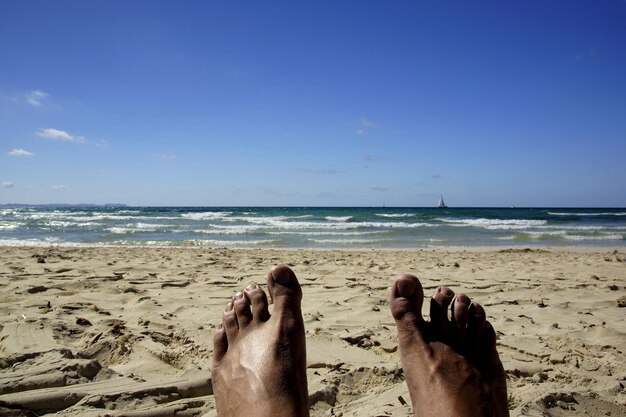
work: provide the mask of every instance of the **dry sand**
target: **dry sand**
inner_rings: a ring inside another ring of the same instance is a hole
[[[508,374],[509,402],[512,416],[626,416],[626,261],[626,253],[603,248],[571,249],[431,249],[403,251],[384,250],[340,251],[117,248],[0,248],[0,415],[24,416],[51,413],[62,416],[215,416],[210,377],[213,331],[230,296],[251,282],[264,283],[265,274],[273,264],[287,263],[295,270],[304,288],[303,310],[307,335],[308,373],[312,416],[412,416],[410,402],[399,364],[395,328],[388,306],[388,287],[394,275],[411,271],[421,279],[428,295],[441,283],[481,301],[498,333],[498,348]]]

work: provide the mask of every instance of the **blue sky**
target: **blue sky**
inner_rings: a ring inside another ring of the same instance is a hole
[[[482,1],[327,1],[305,2],[283,1],[6,1],[0,1],[0,203],[124,203],[132,205],[207,205],[432,206],[442,192],[450,206],[626,206],[626,0]]]

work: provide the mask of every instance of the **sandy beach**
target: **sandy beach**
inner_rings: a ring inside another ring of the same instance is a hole
[[[458,248],[410,250],[267,250],[122,248],[0,247],[0,415],[31,416],[50,413],[61,416],[216,416],[210,378],[213,331],[230,296],[253,281],[263,285],[268,268],[281,262],[292,266],[303,287],[311,416],[412,416],[412,410],[399,361],[394,324],[387,301],[390,282],[398,273],[411,272],[420,278],[428,296],[440,284],[465,293],[483,305],[498,334],[498,348],[508,375],[509,407],[513,416],[626,416],[626,251],[612,248]]]

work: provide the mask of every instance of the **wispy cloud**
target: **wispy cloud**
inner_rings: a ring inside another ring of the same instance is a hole
[[[388,191],[389,189],[390,188],[377,186],[373,186],[369,188],[374,191]]]
[[[67,187],[65,185],[61,185],[60,184],[56,185],[52,185],[50,188],[54,190],[58,190],[63,191],[67,190]]]
[[[8,181],[3,181],[1,184],[3,188],[14,188],[15,185],[14,182]]]
[[[109,145],[107,141],[103,139],[98,141],[95,144],[96,147],[101,148],[108,148]]]
[[[384,157],[377,155],[367,154],[363,155],[363,156],[366,161],[372,162],[381,160]]]
[[[342,172],[335,169],[315,169],[309,166],[302,166],[297,168],[298,171],[309,173],[318,174],[338,174]]]
[[[376,124],[375,124],[366,118],[364,117],[362,117],[358,122],[359,125],[364,127],[367,128],[371,128],[376,126]]]
[[[26,101],[32,106],[37,108],[42,106],[43,102],[49,95],[49,94],[43,91],[39,90],[36,90],[32,91],[26,95]]]
[[[375,124],[368,119],[364,117],[363,117],[356,122],[359,127],[355,132],[356,135],[361,136],[366,136],[368,135],[370,130],[376,126]]]
[[[178,156],[174,154],[153,154],[154,157],[158,159],[165,160],[174,160],[178,159]]]
[[[84,143],[86,139],[82,136],[75,136],[65,131],[53,128],[40,128],[37,133],[37,135],[43,138],[51,139],[59,141],[66,142]]]
[[[23,149],[14,149],[9,152],[8,151],[8,155],[13,156],[31,156],[35,155],[33,153]]]
[[[431,179],[435,179],[435,180],[443,178],[441,174],[433,174],[428,177]]]

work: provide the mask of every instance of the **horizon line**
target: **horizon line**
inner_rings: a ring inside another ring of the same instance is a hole
[[[318,206],[314,205],[132,205],[124,203],[106,203],[102,204],[92,203],[0,203],[0,207],[72,207],[120,207],[143,208],[360,208],[405,209],[428,209],[433,208],[442,210],[455,209],[471,209],[475,208],[488,209],[626,209],[626,206],[521,206],[513,205],[507,206],[503,205],[493,206],[456,206],[441,208],[436,205],[428,206],[384,206],[372,205],[368,206],[350,205],[322,205]]]

